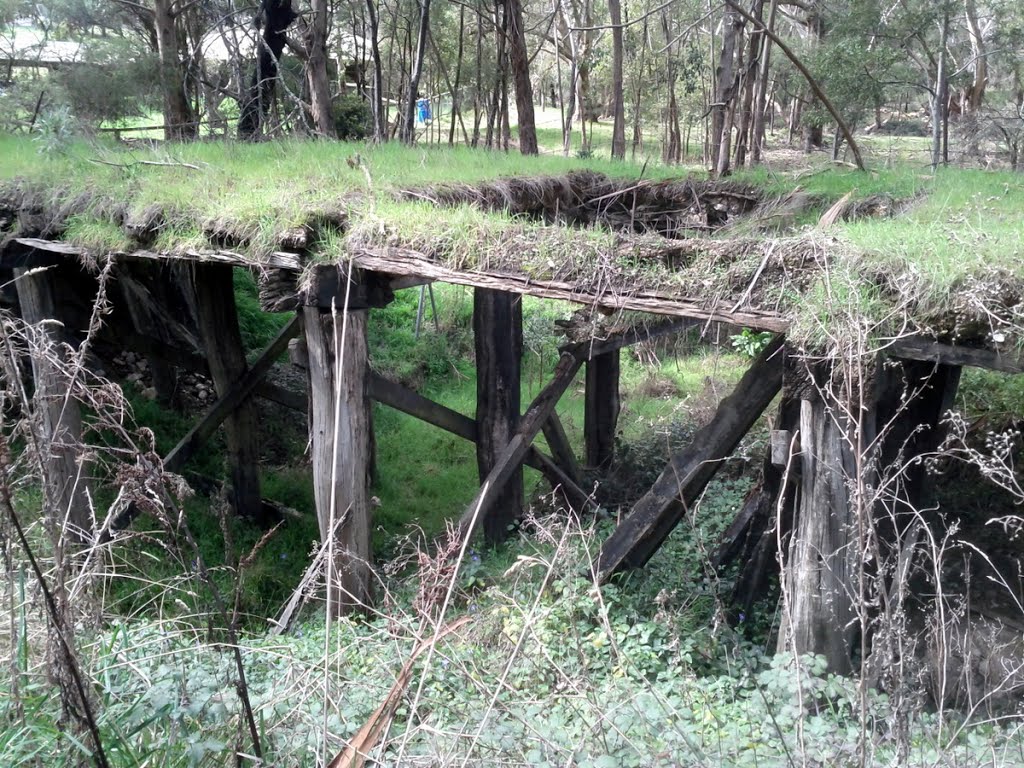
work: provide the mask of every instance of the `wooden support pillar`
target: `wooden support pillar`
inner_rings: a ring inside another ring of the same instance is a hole
[[[602,468],[607,466],[613,459],[616,428],[620,409],[619,382],[620,374],[620,351],[616,350],[593,357],[586,365],[584,429],[585,453],[585,464],[592,468]]]
[[[41,455],[45,501],[48,513],[54,516],[71,540],[80,543],[91,541],[93,529],[88,496],[88,468],[84,461],[86,453],[83,444],[81,408],[70,390],[65,364],[70,363],[64,345],[68,340],[59,320],[52,270],[32,273],[24,269],[14,269],[22,320],[30,327],[31,344],[30,351],[34,383],[34,402],[38,418],[35,426]]]
[[[192,275],[199,326],[214,384],[219,398],[223,398],[246,373],[248,368],[239,328],[235,300],[232,266],[222,264],[196,264]],[[250,399],[242,403],[226,417],[225,426],[231,484],[231,503],[237,513],[262,523],[266,522],[260,493],[258,419],[255,403]]]
[[[371,509],[369,499],[371,448],[371,409],[368,385],[367,310],[323,312],[313,306],[303,308],[310,386],[310,424],[314,488],[322,543],[333,548],[332,575],[328,585],[328,604],[333,616],[371,605]]]
[[[830,672],[847,675],[852,671],[851,650],[859,629],[854,610],[856,559],[859,553],[855,528],[856,518],[848,486],[858,468],[847,439],[854,426],[845,419],[842,408],[817,393],[809,393],[800,403],[799,423],[800,439],[800,483],[793,533],[789,545],[785,580],[788,600],[779,635],[779,650],[800,654],[813,653],[825,655]]]
[[[166,301],[167,292],[165,288],[170,278],[163,264],[157,263],[153,264],[137,260],[129,265],[122,264],[119,271],[121,291],[136,333],[168,344],[174,341],[165,323],[160,322],[155,313],[156,306],[160,306],[166,311],[170,311]],[[179,405],[177,381],[177,372],[174,366],[160,356],[147,352],[146,357],[154,388],[159,402],[165,405]]]
[[[474,292],[473,320],[477,373],[477,458],[480,482],[485,482],[516,432],[520,413],[521,360],[523,343],[521,298],[506,292],[477,288]],[[499,542],[507,536],[510,525],[521,515],[524,501],[522,468],[517,466],[500,488],[490,489],[489,494],[494,500],[482,521],[485,538],[491,544]]]

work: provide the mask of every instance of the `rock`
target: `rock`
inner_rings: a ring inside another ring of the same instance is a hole
[[[126,378],[128,382],[134,383],[138,383],[142,378],[141,374],[137,373],[131,373]]]
[[[141,393],[143,397],[149,400],[155,400],[157,397],[157,392],[155,387],[148,387],[143,389]]]
[[[138,362],[137,366],[139,370],[144,371],[148,369],[149,365],[148,361],[146,359],[142,359]]]

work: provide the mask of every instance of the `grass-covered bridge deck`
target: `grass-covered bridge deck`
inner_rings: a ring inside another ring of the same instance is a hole
[[[330,301],[331,265],[350,261],[363,270],[401,278],[397,285],[432,279],[601,306],[729,322],[779,332],[823,346],[848,323],[867,323],[877,339],[916,337],[992,352],[976,361],[1015,370],[1024,292],[1024,183],[1015,175],[949,170],[932,177],[913,167],[862,174],[841,168],[777,175],[759,171],[724,183],[678,178],[677,169],[554,157],[531,158],[459,148],[445,150],[285,141],[254,145],[197,144],[160,148],[74,144],[49,152],[30,140],[0,137],[0,229],[4,236],[3,266],[45,261],[46,254],[194,259],[260,268],[270,306]]]

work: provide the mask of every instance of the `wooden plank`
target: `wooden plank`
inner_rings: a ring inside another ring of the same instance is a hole
[[[521,409],[522,303],[520,297],[510,293],[477,288],[474,292],[473,324],[476,364],[476,413],[477,431],[476,450],[478,469],[481,485],[489,477],[516,431]],[[521,516],[525,501],[521,466],[517,463],[494,489],[493,500],[481,520],[486,540],[493,545],[507,537],[510,526]]]
[[[334,616],[364,609],[372,603],[371,586],[371,510],[369,494],[372,420],[368,386],[367,311],[324,313],[313,307],[303,309],[306,345],[309,353],[311,455],[318,522],[323,546],[329,547],[328,610]]]
[[[930,340],[923,337],[915,336],[894,340],[884,346],[885,351],[892,356],[926,362],[931,362],[954,366],[966,366],[982,368],[1013,374],[1024,373],[1024,356],[1016,349],[999,350],[976,348],[952,345]]]
[[[160,265],[138,262],[131,270],[135,276],[135,288],[126,285],[123,279],[119,281],[125,303],[128,309],[132,324],[137,334],[169,340],[170,334],[163,323],[158,322],[151,309],[158,305],[164,305],[148,289],[148,302],[140,290],[145,282],[156,288],[161,282]],[[159,355],[147,351],[145,353],[157,398],[160,403],[166,406],[179,402],[177,387],[177,373],[174,366]]]
[[[358,249],[349,254],[356,264],[365,269],[396,275],[413,275],[428,279],[475,287],[570,301],[609,308],[642,311],[657,314],[691,318],[704,321],[720,321],[766,331],[783,332],[789,327],[789,320],[776,313],[756,310],[732,311],[730,303],[722,301],[704,301],[675,296],[671,294],[643,290],[595,293],[566,282],[533,279],[528,276],[454,270],[436,263],[417,250],[394,248]]]
[[[597,574],[602,583],[621,570],[643,566],[655,552],[714,476],[724,460],[734,449],[781,388],[783,367],[782,337],[778,336],[760,353],[731,394],[721,402],[711,422],[696,434],[692,443],[673,457],[648,493],[637,502],[629,514],[605,542],[598,557]]]
[[[77,399],[72,395],[63,363],[70,363],[62,345],[66,342],[63,326],[58,322],[59,315],[56,297],[60,295],[52,270],[29,271],[15,269],[15,282],[23,320],[31,339],[29,350],[34,382],[33,398],[38,415],[40,460],[43,464],[43,481],[45,513],[52,516],[75,543],[86,544],[92,541],[93,529],[89,498],[87,452],[83,442],[81,410]]]
[[[143,249],[128,252],[118,251],[98,254],[85,248],[71,244],[39,238],[14,238],[11,242],[20,246],[44,253],[68,257],[75,257],[93,255],[101,258],[136,259],[167,261],[179,261],[249,267],[260,266],[268,268],[301,271],[304,265],[300,254],[282,251],[275,251],[258,260],[241,253],[224,249],[210,250],[188,249],[171,253],[165,252],[155,252]],[[5,265],[0,260],[0,266]]]
[[[286,327],[280,331],[249,369],[226,390],[210,408],[203,417],[179,442],[163,461],[165,467],[168,471],[177,472],[183,467],[195,452],[213,433],[221,423],[251,395],[281,354],[286,350],[288,342],[301,328],[301,319],[297,314]]]
[[[506,447],[501,453],[473,500],[459,519],[459,532],[462,537],[471,537],[480,522],[486,519],[488,513],[500,494],[500,490],[519,467],[530,448],[534,439],[581,367],[583,360],[566,352],[560,358],[551,381],[538,395],[520,419],[518,428]]]
[[[584,427],[585,461],[587,466],[595,468],[607,467],[614,455],[615,437],[620,407],[619,385],[620,369],[620,351],[616,350],[594,356],[586,363],[585,380]]]

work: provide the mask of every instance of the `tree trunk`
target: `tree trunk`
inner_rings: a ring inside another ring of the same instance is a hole
[[[505,0],[510,64],[515,85],[518,120],[520,152],[525,155],[538,155],[538,146],[534,114],[533,95],[529,71],[529,61],[525,38],[521,0]]]
[[[372,526],[369,492],[371,444],[371,410],[368,390],[367,311],[324,313],[311,306],[304,310],[305,334],[309,354],[310,398],[310,425],[315,498],[322,543],[333,549],[330,560],[332,573],[328,586],[328,607],[333,616],[371,606]]]
[[[947,119],[948,105],[947,53],[949,33],[949,15],[948,11],[943,15],[943,20],[938,59],[936,78],[932,98],[932,150],[931,163],[933,171],[937,169],[943,159],[943,129]]]
[[[731,6],[725,3],[723,18],[723,37],[721,53],[716,75],[716,85],[712,115],[711,158],[713,174],[720,176],[728,174],[730,157],[729,116],[732,109],[735,92],[737,42],[743,26],[742,16]]]
[[[625,127],[623,69],[623,33],[621,7],[621,0],[609,0],[609,9],[612,27],[612,56],[613,124],[611,154],[613,159],[624,160],[626,147],[625,136]]]
[[[405,144],[413,144],[415,140],[415,127],[416,105],[419,95],[419,82],[421,77],[423,60],[425,53],[429,23],[430,0],[418,0],[420,11],[415,55],[409,81],[407,99],[401,139]]]
[[[740,111],[735,156],[735,166],[740,167],[745,166],[749,137],[751,126],[754,95],[756,88],[759,58],[760,54],[763,49],[763,41],[766,37],[758,25],[754,25],[749,38],[748,57],[741,81],[742,85],[742,105]],[[763,0],[755,0],[752,14],[758,22],[762,22],[763,12]]]
[[[239,139],[255,139],[260,136],[264,118],[269,112],[273,99],[278,72],[278,64],[287,41],[286,30],[298,16],[291,7],[291,0],[268,0],[264,5],[263,30],[251,83],[240,107],[238,133]]]
[[[172,0],[154,0],[154,19],[160,64],[161,87],[163,92],[163,114],[165,139],[169,141],[194,139],[198,132],[196,121],[186,94],[182,64],[179,59],[177,27],[175,15],[172,11]]]
[[[477,288],[474,292],[473,320],[477,370],[477,404],[476,413],[478,429],[477,456],[480,482],[484,483],[499,457],[515,433],[518,425],[521,405],[520,397],[522,337],[522,303],[520,297],[504,292]],[[522,468],[517,468],[504,489],[489,489],[489,495],[498,498],[488,515],[482,520],[485,537],[489,543],[497,543],[507,536],[509,527],[522,513],[524,497]]]
[[[768,107],[768,90],[770,66],[770,58],[772,42],[769,36],[762,33],[761,37],[762,47],[760,58],[755,103],[753,109],[753,124],[751,141],[752,160],[753,164],[760,164],[765,142],[765,127],[766,111]],[[767,25],[769,30],[774,30],[778,4],[778,0],[772,0]]]
[[[312,21],[306,27],[304,36],[307,56],[306,67],[306,77],[314,130],[317,135],[336,139],[337,135],[332,116],[330,85],[327,66],[328,10],[328,0],[311,0],[311,9]]]
[[[370,31],[370,41],[373,63],[373,92],[371,100],[371,108],[373,124],[373,141],[380,143],[387,139],[386,124],[386,118],[383,107],[383,73],[379,42],[379,18],[376,5],[374,0],[366,0]]]

